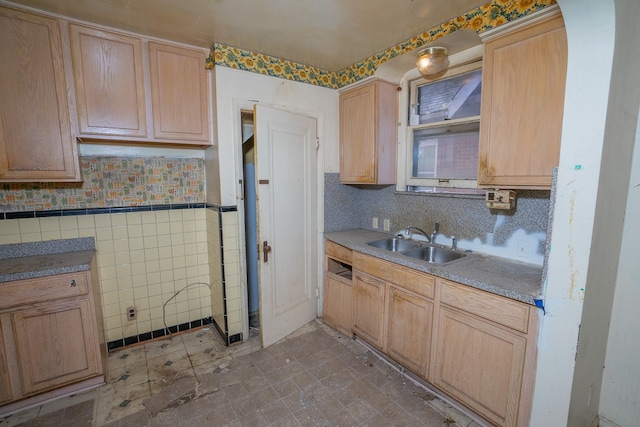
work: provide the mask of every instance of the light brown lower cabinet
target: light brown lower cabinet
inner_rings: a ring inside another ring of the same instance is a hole
[[[346,335],[351,335],[352,315],[352,286],[350,278],[328,274],[325,278],[324,300],[323,321]]]
[[[354,271],[353,278],[353,325],[352,329],[354,333],[379,349],[383,349],[384,339],[386,283],[359,271]]]
[[[0,343],[3,345],[0,345],[0,405],[7,402],[12,401],[11,385],[9,375],[9,369],[6,351],[5,348],[5,340],[3,336],[3,319],[0,315]]]
[[[329,325],[346,335],[350,337],[353,320],[352,311],[352,251],[342,246],[329,241],[325,241],[325,262],[324,299],[323,305],[322,320]]]
[[[438,338],[436,345],[435,375],[432,381],[435,385],[498,425],[515,425],[522,379],[526,342],[525,338],[488,322],[447,307],[441,307],[439,311],[438,324]]]
[[[537,312],[533,306],[451,281],[442,279],[390,262],[354,251],[352,255],[353,277],[351,289],[352,306],[350,313],[332,314],[333,318],[347,319],[352,315],[351,332],[380,350],[387,356],[497,426],[527,426],[529,422],[536,356]],[[345,304],[339,304],[340,293],[335,290],[337,285],[329,278],[325,278],[325,309],[348,310]],[[327,301],[332,301],[332,307],[327,307]]]
[[[446,280],[438,279],[438,290],[437,327],[434,333],[434,349],[432,353],[432,363],[431,382],[436,386],[498,426],[528,426],[536,351],[537,314],[533,306]]]
[[[386,354],[406,368],[425,378],[428,376],[432,329],[433,309],[434,277],[405,268],[396,264],[358,253],[353,254],[354,262],[353,307],[354,318],[353,332],[364,340],[380,349]]]
[[[100,374],[102,370],[96,334],[94,332],[93,310],[88,299],[65,301],[17,311],[11,315],[13,321],[23,395],[28,395],[82,379]]]
[[[94,300],[93,281],[90,270],[4,283],[0,287],[0,416],[30,405],[104,383],[105,357],[104,334],[99,333],[99,323],[100,309]]]
[[[426,378],[428,374],[429,356],[431,341],[431,327],[433,312],[433,302],[424,297],[412,293],[390,284],[388,290],[388,306],[386,352],[392,358],[410,370]]]

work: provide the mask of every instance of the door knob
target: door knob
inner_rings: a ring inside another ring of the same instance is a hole
[[[265,263],[268,262],[268,255],[272,250],[271,246],[269,246],[267,241],[263,241],[263,260]]]

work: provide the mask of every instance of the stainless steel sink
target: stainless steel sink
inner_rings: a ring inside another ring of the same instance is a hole
[[[396,252],[401,252],[410,250],[415,249],[420,247],[419,243],[398,238],[388,238],[384,239],[368,242],[366,244],[377,248],[389,251]]]
[[[424,246],[402,252],[402,255],[435,264],[444,264],[461,259],[467,256],[467,253],[461,252],[438,246],[428,245],[430,246]]]

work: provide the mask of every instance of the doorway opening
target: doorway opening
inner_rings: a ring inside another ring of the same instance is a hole
[[[242,110],[241,114],[242,134],[242,154],[243,174],[242,181],[243,189],[245,240],[246,270],[248,313],[248,324],[251,329],[260,329],[259,293],[258,278],[258,262],[259,252],[257,236],[257,224],[255,174],[256,159],[255,154],[254,131],[254,115],[252,111]]]

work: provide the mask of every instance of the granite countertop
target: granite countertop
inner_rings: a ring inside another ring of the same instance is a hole
[[[358,229],[324,233],[324,237],[329,240],[353,250],[427,273],[499,295],[533,305],[535,299],[539,299],[542,291],[542,266],[514,261],[507,259],[483,254],[476,252],[462,260],[446,265],[437,265],[407,257],[403,255],[369,246],[364,243],[375,240],[392,237],[388,234],[369,230]]]
[[[90,269],[90,264],[95,253],[95,243],[92,237],[87,238],[65,239],[40,242],[0,245],[0,283],[81,271],[86,271]]]

